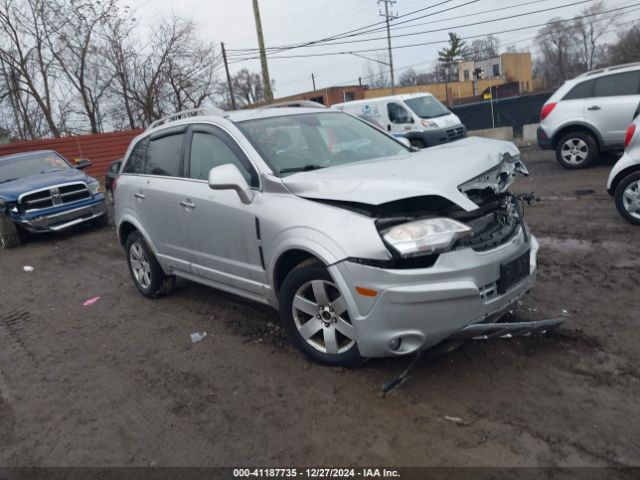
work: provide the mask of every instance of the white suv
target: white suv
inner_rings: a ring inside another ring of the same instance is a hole
[[[640,62],[591,71],[567,81],[553,94],[542,108],[540,125],[537,131],[537,142],[542,149],[555,149],[557,161],[565,168],[572,169],[586,168],[595,160],[600,152],[624,149],[625,130],[634,117],[634,113],[640,100]]]

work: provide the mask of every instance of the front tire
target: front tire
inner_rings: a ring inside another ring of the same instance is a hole
[[[559,141],[556,147],[556,159],[561,166],[567,169],[581,169],[586,168],[592,164],[599,154],[598,144],[592,135],[588,133],[580,131],[571,132],[563,136]]]
[[[4,213],[0,213],[0,246],[5,249],[13,248],[20,245],[21,241],[20,234],[17,227],[8,215]]]
[[[163,271],[155,256],[140,233],[135,231],[127,237],[126,246],[125,248],[130,275],[136,287],[142,295],[148,298],[155,298],[169,294],[173,290],[175,283],[175,277],[166,275]]]
[[[279,297],[280,313],[281,322],[293,344],[314,362],[329,366],[357,366],[365,359],[360,355],[355,338],[355,330],[348,313],[345,300],[323,263],[313,260],[302,263],[288,274],[282,286]]]
[[[614,193],[616,207],[623,218],[632,224],[636,225],[640,225],[640,172],[635,172],[622,179]]]

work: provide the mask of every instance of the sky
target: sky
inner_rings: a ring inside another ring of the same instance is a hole
[[[418,70],[430,69],[437,59],[437,52],[445,43],[403,48],[395,48],[409,44],[447,41],[447,31],[454,31],[462,38],[543,24],[554,17],[571,18],[595,2],[580,0],[397,0],[391,10],[401,17],[392,22],[392,35],[416,34],[392,40],[396,78],[410,66]],[[376,0],[259,0],[265,44],[269,47],[296,44],[321,39],[384,21]],[[251,0],[130,0],[130,5],[137,9],[137,16],[149,29],[163,17],[173,14],[195,20],[198,26],[200,38],[218,43],[223,41],[230,54],[231,74],[243,68],[260,73],[260,64],[258,60],[237,61],[247,54],[233,50],[257,49],[258,44]],[[275,80],[275,98],[312,90],[311,73],[315,75],[317,88],[358,83],[358,78],[366,76],[366,60],[350,54],[301,58],[275,58],[286,56],[373,49],[378,50],[358,54],[373,58],[383,54],[382,61],[387,61],[386,32],[381,31],[344,40],[373,39],[369,41],[340,45],[326,45],[296,49],[268,56],[271,80]],[[502,47],[513,46],[520,51],[535,51],[534,38],[540,26],[498,34]],[[626,29],[631,21],[640,19],[640,0],[604,0],[604,11],[626,6],[625,10],[610,13],[606,16],[620,14],[619,20]],[[516,15],[521,16],[470,26],[465,24],[497,19]],[[394,27],[394,23],[412,19],[424,15],[428,17]],[[555,7],[563,7],[529,15],[522,14]],[[611,30],[606,40],[615,40],[615,29]],[[428,9],[412,15],[407,14],[428,7]],[[493,9],[522,5],[499,11]],[[416,27],[411,24],[430,22]],[[224,70],[218,73],[223,78]]]

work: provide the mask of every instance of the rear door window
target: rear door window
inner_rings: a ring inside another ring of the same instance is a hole
[[[181,176],[181,163],[184,134],[183,133],[165,135],[157,138],[152,138],[149,143],[144,170],[145,173],[151,175],[177,177]]]
[[[640,71],[633,71],[605,76],[595,80],[594,93],[595,97],[617,96],[630,95],[636,95],[640,93]]]

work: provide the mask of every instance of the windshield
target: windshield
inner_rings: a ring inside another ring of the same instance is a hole
[[[405,102],[413,112],[421,118],[428,119],[448,115],[451,113],[448,109],[433,96],[423,96],[405,100]]]
[[[65,170],[71,167],[65,160],[56,154],[51,152],[47,152],[25,156],[21,156],[15,159],[0,161],[0,184],[5,183],[29,176],[55,171]]]
[[[237,124],[274,171],[280,175],[322,168],[385,157],[408,154],[411,150],[372,126],[345,113],[310,113],[242,121]]]

